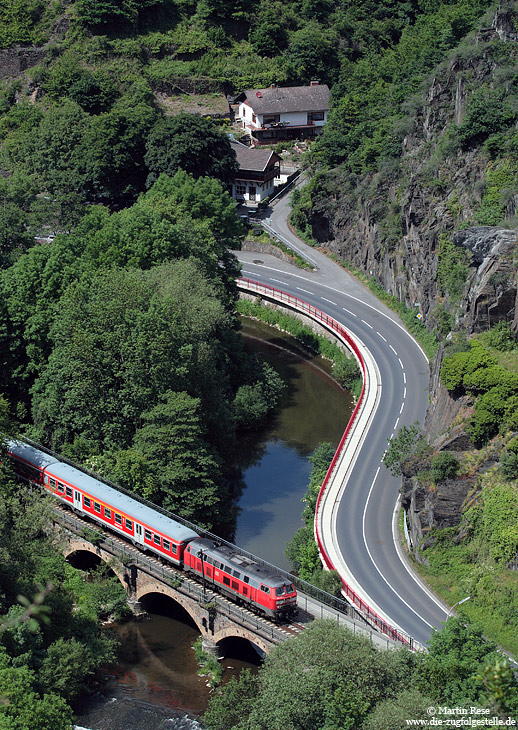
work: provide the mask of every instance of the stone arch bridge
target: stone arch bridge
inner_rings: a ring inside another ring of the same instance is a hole
[[[248,640],[266,654],[275,645],[288,639],[292,634],[285,628],[277,626],[245,609],[234,604],[222,596],[209,590],[204,591],[202,586],[172,566],[164,565],[158,560],[143,553],[132,545],[118,538],[101,533],[79,517],[58,507],[55,511],[55,520],[58,527],[58,538],[66,557],[78,552],[88,552],[108,564],[126,590],[129,604],[137,614],[140,610],[140,602],[146,596],[153,593],[167,596],[184,609],[198,629],[203,639],[203,647],[205,651],[222,656],[221,642],[228,638],[240,638]]]

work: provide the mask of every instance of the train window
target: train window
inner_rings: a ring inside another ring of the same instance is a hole
[[[172,544],[172,553],[175,555],[177,555],[177,546],[176,544]],[[190,548],[189,547],[187,551],[190,552]]]
[[[285,585],[286,591],[288,593],[296,592],[295,591],[294,585],[290,583]]]
[[[247,596],[248,594],[248,590],[247,586],[243,586],[242,589],[242,591],[243,595]]]
[[[239,586],[238,582],[233,580],[231,585],[232,589],[237,591],[239,590]]]
[[[70,487],[66,487],[66,496],[72,498],[73,494],[72,489]]]
[[[154,543],[158,545],[162,544],[161,543],[161,538],[160,536],[155,534],[153,537]]]
[[[149,540],[149,542],[152,538],[152,535],[150,531],[146,529],[144,531],[145,539]]]
[[[244,575],[243,578],[244,582],[249,583],[250,578],[248,577],[250,576]]]
[[[165,539],[163,541],[163,546],[164,550],[169,551],[171,546],[169,541]]]
[[[52,478],[49,478],[49,485],[53,488],[55,489],[56,487],[56,480]]]
[[[89,497],[83,496],[83,502],[85,507],[90,508],[91,506],[91,501]]]
[[[101,511],[101,505],[99,503],[95,502],[94,503],[94,510],[98,513],[102,512]]]
[[[261,591],[262,591],[268,594],[270,593],[270,588],[266,586],[262,585],[260,587]]]
[[[115,514],[115,523],[119,525],[122,525],[122,518],[120,514],[116,513]]]
[[[212,577],[212,568],[210,566],[206,566],[206,574],[210,577]]]
[[[215,564],[214,563],[213,558],[211,556],[207,556],[206,558],[206,562],[207,562],[211,565]]]
[[[133,523],[131,519],[125,518],[125,525],[128,530],[132,530],[133,528]]]
[[[275,590],[275,594],[278,596],[282,595],[284,592],[284,586],[280,587],[277,587]]]
[[[63,493],[64,491],[64,485],[62,483],[58,482],[57,488],[59,493],[60,492]]]
[[[230,586],[230,580],[227,576],[223,576],[223,582],[225,585]]]
[[[104,514],[107,519],[111,519],[112,513],[110,508],[104,507]]]
[[[236,570],[233,570],[232,574],[235,578],[240,579],[240,572]]]

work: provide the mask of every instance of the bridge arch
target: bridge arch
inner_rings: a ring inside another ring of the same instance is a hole
[[[65,558],[69,558],[73,553],[86,552],[92,554],[108,565],[119,580],[127,592],[128,588],[128,579],[126,572],[122,563],[109,553],[87,541],[76,537],[68,541],[63,551]]]
[[[239,638],[247,640],[251,644],[257,646],[264,654],[268,653],[272,646],[271,642],[264,640],[259,636],[244,628],[236,625],[227,625],[216,629],[215,634],[211,637],[212,641],[219,645],[226,639],[230,639]]]
[[[155,593],[167,596],[184,609],[195,625],[199,632],[203,635],[206,631],[202,623],[203,617],[200,610],[200,606],[187,597],[178,592],[173,588],[150,577],[145,578],[139,578],[135,596],[136,600],[140,602],[148,594]]]

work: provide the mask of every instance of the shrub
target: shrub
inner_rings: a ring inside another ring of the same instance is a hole
[[[518,454],[513,451],[504,451],[501,456],[500,461],[500,470],[502,474],[506,480],[512,480],[518,478]]]
[[[491,328],[486,334],[486,341],[488,345],[500,351],[505,352],[513,350],[516,346],[516,339],[513,334],[509,322],[500,322]]]
[[[453,454],[449,452],[440,452],[431,459],[431,475],[434,481],[436,482],[455,478],[458,470],[459,464],[457,457]]]

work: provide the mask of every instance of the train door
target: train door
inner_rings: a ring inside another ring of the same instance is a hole
[[[74,506],[75,508],[80,510],[82,509],[81,498],[81,494],[78,490],[74,490]]]
[[[135,523],[135,540],[137,543],[144,544],[143,535],[143,530],[141,525],[137,523]]]

